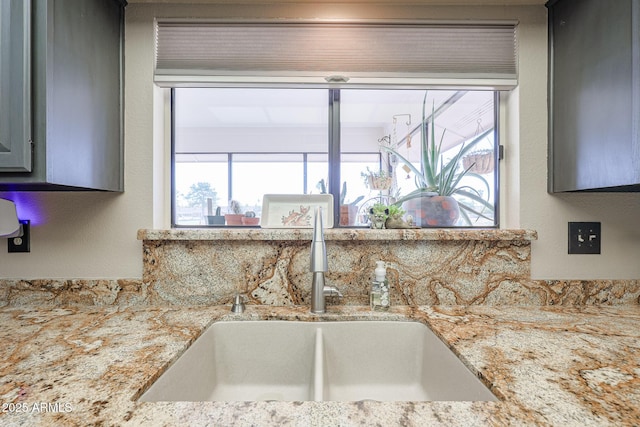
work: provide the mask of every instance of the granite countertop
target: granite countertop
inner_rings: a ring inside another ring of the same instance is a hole
[[[2,346],[0,350],[0,402],[2,406],[0,422],[3,426],[142,425],[290,426],[375,425],[393,426],[456,425],[538,425],[571,426],[640,425],[640,307],[628,305],[613,307],[496,307],[482,306],[460,307],[393,307],[389,313],[371,313],[367,307],[332,306],[329,313],[321,316],[311,315],[306,307],[250,306],[243,315],[230,314],[228,306],[192,307],[73,307],[67,308],[5,307],[0,310]],[[491,389],[500,398],[500,402],[183,402],[137,403],[136,399],[173,360],[212,322],[220,320],[258,320],[413,320],[427,323]]]
[[[339,241],[412,241],[418,240],[439,241],[465,240],[478,241],[526,241],[537,240],[537,232],[533,230],[520,229],[466,228],[387,229],[375,230],[367,228],[329,228],[324,230],[324,240]],[[245,227],[229,228],[195,228],[172,229],[139,229],[137,235],[138,240],[176,241],[187,240],[206,240],[281,241],[312,240],[313,230],[308,228],[290,229],[249,228]]]

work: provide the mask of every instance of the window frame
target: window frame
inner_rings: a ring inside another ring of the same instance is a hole
[[[369,152],[347,153],[341,152],[340,99],[341,90],[349,90],[348,86],[340,88],[328,88],[328,111],[329,119],[327,129],[328,133],[327,150],[328,176],[328,193],[333,194],[334,228],[368,228],[364,226],[339,226],[340,222],[341,158],[342,154],[378,154],[380,167],[383,163],[381,152]],[[493,125],[495,163],[493,180],[494,218],[493,225],[479,227],[475,226],[453,226],[457,229],[466,228],[500,228],[500,171],[499,162],[503,157],[503,147],[500,143],[500,91],[492,89],[493,99],[494,127]],[[177,224],[176,187],[176,157],[175,126],[176,122],[175,93],[175,88],[170,89],[170,107],[171,127],[170,131],[171,159],[171,195],[170,208],[171,228],[230,228],[225,225],[191,225]],[[232,198],[232,154],[258,154],[247,152],[238,153],[226,152],[215,152],[215,154],[228,154],[228,194]],[[304,164],[308,154],[326,154],[317,152],[277,152],[277,154],[302,154]],[[376,89],[386,89],[393,90],[398,88],[382,86]],[[467,91],[479,90],[472,87],[459,89]],[[280,85],[273,86],[266,85],[262,88],[280,88]],[[305,167],[304,180],[303,187],[306,187],[306,169]],[[247,228],[256,228],[256,226],[240,226]],[[237,225],[232,228],[239,228]]]

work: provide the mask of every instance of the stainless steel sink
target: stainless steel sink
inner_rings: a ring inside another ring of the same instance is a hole
[[[194,343],[141,397],[139,401],[246,401],[269,400],[298,401],[314,400],[343,401],[375,400],[380,401],[496,401],[495,397],[427,326],[414,322],[378,321],[302,322],[277,321],[232,321],[214,323]]]

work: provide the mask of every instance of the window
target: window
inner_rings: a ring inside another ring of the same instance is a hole
[[[238,206],[240,213],[253,212],[257,217],[261,216],[262,195],[269,193],[304,194],[332,192],[336,205],[334,223],[343,226],[369,226],[369,209],[377,202],[388,204],[401,201],[421,186],[421,142],[423,133],[430,138],[434,134],[441,151],[436,159],[438,166],[456,159],[455,176],[464,175],[456,185],[461,190],[453,196],[462,203],[461,215],[451,226],[495,226],[497,198],[496,123],[497,95],[492,91],[417,90],[401,89],[195,88],[174,88],[173,93],[173,226],[223,225],[212,218],[227,213],[232,206]],[[371,172],[384,172],[391,180],[389,188],[373,188],[367,180]],[[421,219],[408,200],[401,206],[420,224]],[[423,111],[427,121],[422,126]]]

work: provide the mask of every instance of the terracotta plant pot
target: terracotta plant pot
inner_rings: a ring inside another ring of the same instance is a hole
[[[258,217],[251,217],[243,216],[241,219],[242,225],[258,225],[260,222],[260,218]]]
[[[225,214],[224,217],[225,217],[226,225],[242,225],[242,218],[245,216],[242,214]]]
[[[354,226],[356,223],[357,215],[359,209],[357,205],[340,205],[340,213],[339,226]]]
[[[455,225],[460,215],[459,205],[455,198],[448,196],[439,196],[425,196],[406,201],[403,206],[408,215],[413,216],[416,225],[424,228],[431,227],[450,227]]]

